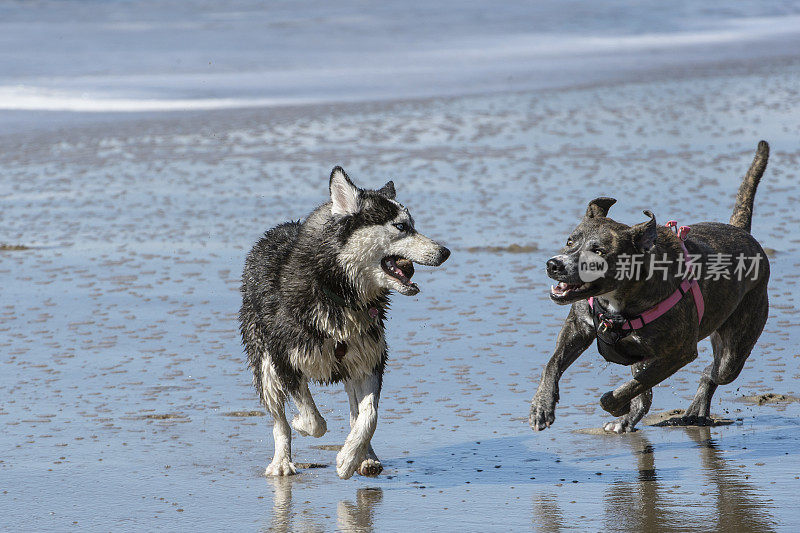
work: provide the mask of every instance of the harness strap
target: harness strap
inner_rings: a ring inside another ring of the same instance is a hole
[[[685,280],[681,283],[680,288],[684,293],[684,295],[688,288],[692,293],[696,308],[698,324],[701,322],[704,314],[704,299],[699,284],[696,279],[694,280]],[[691,265],[691,258],[682,239],[680,243],[682,248],[687,266]],[[688,227],[681,227],[687,229],[688,234]]]

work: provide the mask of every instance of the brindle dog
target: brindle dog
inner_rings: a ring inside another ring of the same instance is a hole
[[[551,299],[559,304],[573,304],[558,337],[555,352],[544,368],[539,386],[531,405],[529,422],[534,431],[543,430],[553,424],[559,395],[558,382],[565,370],[599,337],[598,347],[610,361],[632,365],[633,379],[600,397],[601,408],[620,419],[604,425],[605,430],[619,433],[631,431],[648,411],[652,401],[652,387],[666,379],[697,357],[697,342],[711,335],[713,362],[703,371],[697,392],[685,415],[685,424],[707,424],[712,396],[718,386],[728,384],[737,378],[762,331],[768,316],[768,297],[769,263],[763,249],[750,233],[755,191],[767,165],[769,146],[761,140],[752,164],[741,184],[729,224],[706,222],[691,225],[684,244],[700,274],[697,279],[706,307],[701,319],[691,291],[685,294],[665,313],[642,327],[636,318],[674,294],[683,280],[681,259],[684,255],[679,236],[667,227],[658,225],[652,213],[645,211],[651,220],[630,227],[606,217],[615,199],[598,198],[590,202],[584,218],[570,236],[560,254],[547,261],[547,274],[559,283],[551,289]],[[581,279],[579,268],[582,253],[602,257],[610,267],[599,279],[587,282]],[[619,276],[618,258],[636,256],[643,257],[641,272],[632,276]],[[728,279],[705,276],[712,261],[720,264],[720,258],[729,260]],[[595,318],[601,311],[612,318],[616,332],[608,331]],[[749,272],[734,273],[740,255],[748,261]],[[629,319],[633,319],[634,328],[623,331],[616,326]],[[666,257],[666,273],[653,267]],[[586,300],[593,296],[594,309]],[[608,333],[616,333],[609,341]]]

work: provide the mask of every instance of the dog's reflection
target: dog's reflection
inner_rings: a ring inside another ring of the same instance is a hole
[[[716,503],[707,514],[693,508],[690,502],[675,500],[682,498],[671,490],[676,483],[663,483],[657,472],[654,449],[648,438],[640,432],[629,435],[627,441],[636,457],[639,472],[637,480],[610,484],[605,497],[606,524],[616,530],[635,531],[657,531],[687,528],[695,528],[742,532],[774,530],[774,524],[769,515],[767,504],[761,500],[755,489],[743,479],[743,474],[728,464],[712,438],[709,427],[685,427],[684,431],[697,446],[705,485],[704,492],[712,492],[716,497]]]
[[[661,498],[661,486],[655,466],[654,448],[649,440],[640,431],[628,435],[624,439],[631,448],[638,465],[638,475],[636,480],[612,483],[608,487],[605,499],[606,515],[606,524],[618,530],[633,531],[658,531],[663,530],[668,512]]]
[[[565,520],[561,509],[558,503],[558,497],[554,494],[539,494],[534,497],[534,517],[535,515],[534,526],[537,531],[548,532],[554,532],[561,531],[566,528],[567,524]]]
[[[271,518],[271,526],[269,530],[283,533],[291,531],[295,529],[292,524],[292,485],[294,480],[288,477],[280,476],[267,477],[273,488],[273,508]]]
[[[738,469],[731,468],[712,438],[708,427],[693,427],[684,429],[701,451],[700,455],[703,469],[714,488],[717,501],[717,531],[755,532],[774,531],[775,523],[770,516],[767,504],[761,500],[754,487],[743,479],[743,473]]]
[[[382,489],[378,488],[359,488],[356,493],[356,503],[354,504],[348,501],[340,501],[337,508],[338,527],[340,531],[353,532],[373,532],[373,519],[376,506],[382,501],[383,495]]]
[[[329,519],[325,518],[320,510],[309,509],[295,509],[292,499],[293,485],[300,480],[292,477],[269,477],[268,480],[273,488],[273,507],[269,530],[277,532],[310,531],[324,531],[329,530]],[[355,503],[343,500],[338,502],[337,509],[337,530],[345,532],[360,532],[368,533],[373,531],[374,511],[383,498],[383,491],[379,488],[361,488],[356,491]],[[298,485],[295,489],[302,488]]]

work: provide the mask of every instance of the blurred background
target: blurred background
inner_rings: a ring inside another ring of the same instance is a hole
[[[793,57],[800,44],[800,1],[661,2],[656,0],[595,2],[584,0],[487,3],[478,1],[326,2],[253,1],[64,0],[66,1],[0,2],[0,110],[134,111],[208,109],[300,103],[374,100],[575,86],[634,77],[643,78],[672,69],[702,71],[713,64]]]

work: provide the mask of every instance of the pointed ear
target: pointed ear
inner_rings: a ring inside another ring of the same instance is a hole
[[[600,197],[591,201],[588,205],[585,217],[589,218],[602,217],[606,217],[611,206],[616,203],[616,199],[608,197]]]
[[[386,197],[390,199],[395,199],[396,193],[393,181],[388,181],[382,188],[378,190],[379,193]]]
[[[341,167],[337,166],[331,171],[329,186],[332,205],[331,212],[335,215],[351,215],[357,213],[361,207],[361,191],[352,182]]]
[[[638,250],[644,253],[650,252],[656,244],[657,236],[657,224],[654,214],[647,209],[642,212],[651,219],[650,220],[636,225],[629,230],[631,234],[634,245]]]

